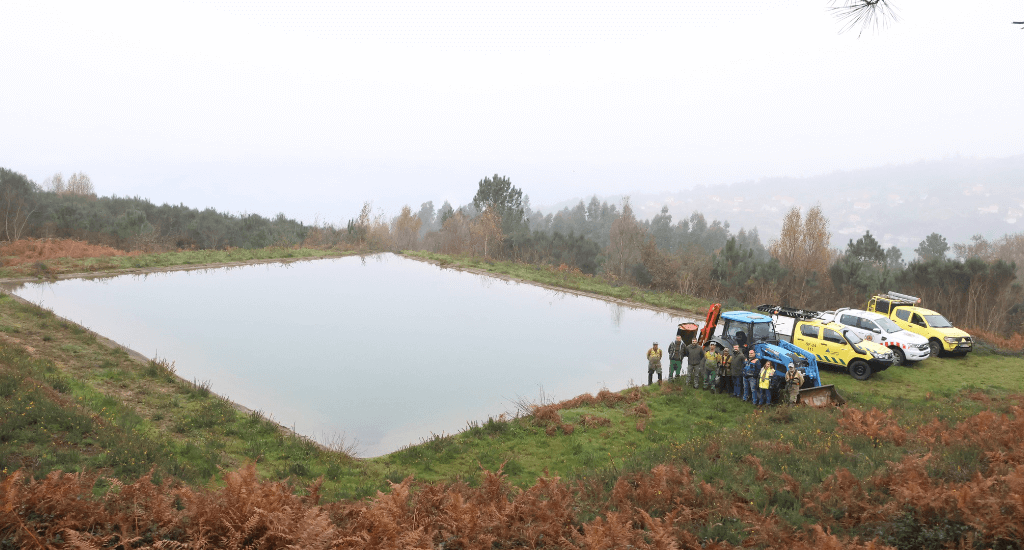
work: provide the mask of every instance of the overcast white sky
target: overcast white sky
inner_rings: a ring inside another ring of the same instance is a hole
[[[539,206],[583,195],[668,191],[773,176],[799,176],[951,156],[1001,157],[1024,153],[1024,32],[1010,23],[1024,18],[1024,0],[895,0],[902,20],[876,33],[841,33],[824,0],[797,1],[579,2],[394,1],[354,2],[14,2],[0,0],[0,164],[40,182],[55,171],[88,173],[100,194],[136,195],[163,202],[272,215],[280,212],[309,221],[315,216],[336,223],[355,215],[365,199],[393,215],[405,202],[416,208],[426,200],[468,203],[482,176],[506,174]]]

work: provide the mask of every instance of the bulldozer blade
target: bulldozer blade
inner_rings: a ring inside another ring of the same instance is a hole
[[[839,394],[834,385],[827,385],[812,388],[800,389],[797,402],[815,407],[840,406],[845,404],[846,400]]]

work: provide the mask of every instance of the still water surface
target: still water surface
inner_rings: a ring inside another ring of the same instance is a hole
[[[325,443],[342,436],[364,457],[385,454],[434,434],[458,432],[469,422],[513,411],[516,398],[562,400],[606,387],[615,390],[646,381],[645,353],[654,339],[666,348],[683,318],[454,270],[387,254],[364,258],[357,257],[198,271],[185,271],[20,285],[13,292],[141,353],[174,361],[178,374],[187,380],[208,381],[214,391]]]

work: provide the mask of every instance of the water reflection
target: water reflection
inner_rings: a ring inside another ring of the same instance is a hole
[[[611,312],[611,316],[612,322],[615,328],[619,328],[622,322],[624,309],[622,305],[616,302],[608,302],[608,305]]]
[[[513,410],[515,396],[535,396],[539,385],[558,400],[604,388],[621,389],[632,379],[645,379],[644,353],[653,339],[671,339],[681,318],[543,288],[435,266],[390,255],[290,263],[285,266],[274,264],[20,285],[13,292],[146,355],[156,354],[174,361],[183,379],[209,381],[213,390],[251,408],[267,412],[283,424],[321,440],[341,434],[357,441],[364,457],[386,453],[436,433],[454,433],[468,423]]]

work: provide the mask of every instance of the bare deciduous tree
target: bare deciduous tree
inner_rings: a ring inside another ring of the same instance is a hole
[[[708,276],[713,266],[712,256],[707,253],[699,244],[692,242],[676,250],[680,268],[678,275],[677,290],[680,294],[706,297],[711,280]]]
[[[66,193],[81,196],[95,196],[95,193],[93,185],[89,176],[82,172],[77,172],[68,179]]]
[[[65,181],[61,172],[57,172],[45,180],[43,186],[46,190],[62,196],[65,195],[75,195],[87,197],[95,197],[95,189],[88,175],[82,172],[77,172]]]
[[[459,209],[445,219],[438,236],[438,245],[439,251],[445,254],[466,254],[472,252],[472,243],[471,220]]]
[[[494,207],[488,206],[484,212],[474,219],[471,229],[477,248],[482,244],[482,249],[484,258],[488,258],[490,253],[489,244],[500,245],[504,240],[504,235],[502,231],[502,218]]]
[[[418,243],[420,228],[423,222],[420,217],[413,214],[410,207],[407,205],[402,208],[400,215],[393,220],[392,225],[392,244],[398,250],[410,250],[415,249]]]
[[[981,235],[972,236],[970,243],[957,243],[953,245],[954,255],[959,259],[965,261],[972,258],[977,258],[987,262],[999,260],[1015,264],[1016,268],[1016,276],[1018,280],[1024,280],[1024,233],[1006,234],[995,241],[989,241]]]
[[[58,172],[44,180],[43,184],[43,188],[58,195],[62,195],[66,190],[66,183],[61,172]]]
[[[805,269],[809,271],[827,274],[829,266],[834,258],[834,253],[830,247],[831,235],[828,218],[824,216],[820,205],[816,205],[809,210],[804,222],[803,237],[804,250],[806,261]]]
[[[11,186],[4,186],[0,194],[0,200],[3,206],[5,238],[9,242],[17,241],[21,238],[31,215],[35,212],[35,208],[31,206],[23,193]]]
[[[372,250],[385,250],[391,245],[390,225],[386,222],[383,212],[379,211],[375,216],[372,210],[372,203],[365,202],[357,219],[349,222],[348,231],[350,240],[360,247],[364,246]]]
[[[609,235],[610,243],[607,249],[607,271],[614,276],[621,279],[626,277],[631,266],[641,262],[641,251],[644,241],[644,232],[637,221],[629,202],[629,198],[625,197],[623,201],[622,213],[611,225]]]
[[[819,289],[827,286],[830,266],[835,255],[830,247],[831,233],[829,229],[829,221],[823,214],[819,205],[815,205],[808,212],[802,222],[799,207],[793,207],[784,217],[782,231],[778,239],[771,241],[769,251],[790,272],[789,297],[795,303],[803,304],[806,300],[810,284],[814,282]]]

